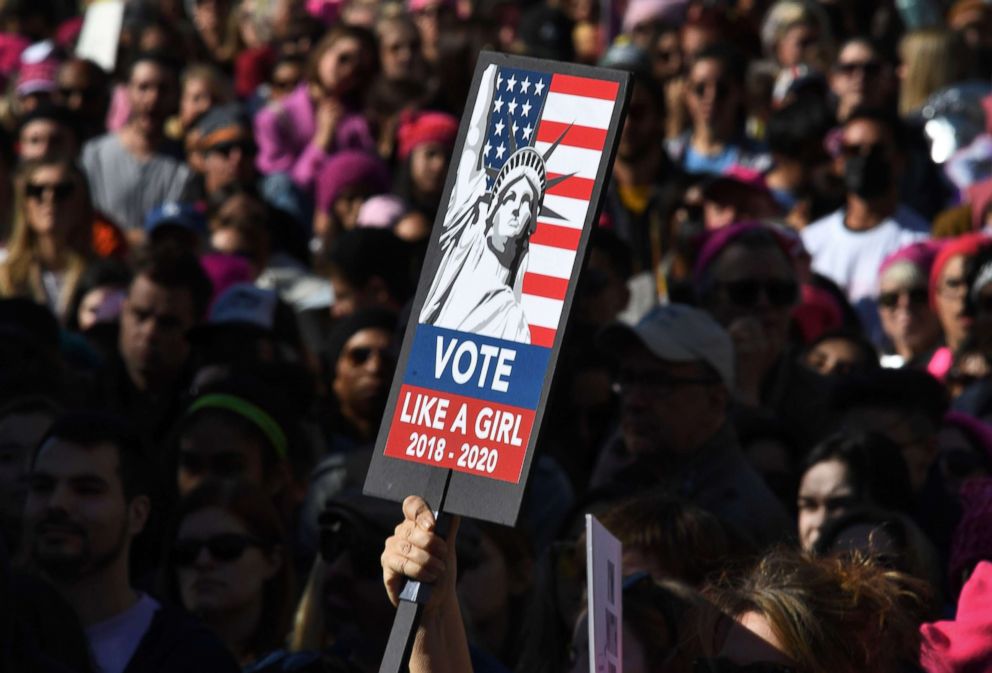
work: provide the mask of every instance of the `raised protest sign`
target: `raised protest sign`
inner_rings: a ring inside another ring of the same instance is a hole
[[[628,73],[485,52],[480,58],[456,144],[442,202],[448,205],[438,215],[365,488],[367,494],[398,500],[416,493],[440,510],[511,525],[515,523],[587,241],[606,185],[626,104]]]
[[[108,73],[115,69],[118,53],[118,47],[126,3],[122,0],[98,0],[87,7],[82,29],[74,52],[75,56],[92,60]]]
[[[588,611],[589,673],[622,673],[623,652],[622,641],[622,544],[592,514],[586,514],[587,588]]]

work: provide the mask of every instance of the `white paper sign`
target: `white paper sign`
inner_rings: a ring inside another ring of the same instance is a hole
[[[623,650],[622,645],[622,545],[592,514],[586,514],[587,576],[589,647],[590,673],[622,673]]]
[[[120,35],[122,27],[125,5],[124,0],[99,0],[88,7],[75,52],[76,57],[90,59],[106,71],[111,72],[115,69]]]

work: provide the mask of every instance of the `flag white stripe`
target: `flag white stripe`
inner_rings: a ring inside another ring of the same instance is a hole
[[[563,143],[556,148],[546,161],[547,172],[561,174],[570,174],[574,172],[577,177],[595,180],[602,156],[601,151],[569,146]],[[537,151],[544,155],[552,143],[538,142],[533,145]]]
[[[547,97],[541,117],[542,120],[571,124],[608,130],[612,116],[615,102],[612,101],[552,92]]]
[[[565,279],[570,279],[575,259],[575,251],[567,249],[535,244],[530,244],[526,270],[527,272]]]
[[[587,212],[589,208],[589,201],[562,196],[546,194],[543,200],[543,206],[561,216],[561,219],[543,215],[539,216],[539,219],[555,225],[577,229],[583,228]]]
[[[550,329],[558,329],[564,303],[559,300],[524,294],[521,299],[522,308],[529,324]]]

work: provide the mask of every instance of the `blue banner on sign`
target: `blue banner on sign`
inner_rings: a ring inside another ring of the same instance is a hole
[[[536,409],[543,386],[551,351],[547,348],[426,325],[418,323],[403,383],[527,409]]]

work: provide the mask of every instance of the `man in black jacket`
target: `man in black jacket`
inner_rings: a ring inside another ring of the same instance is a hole
[[[118,418],[104,414],[79,412],[61,417],[42,440],[33,457],[24,517],[30,552],[34,565],[58,590],[75,611],[86,632],[93,659],[101,673],[234,672],[240,669],[217,638],[182,612],[166,606],[130,586],[129,569],[132,545],[147,523],[151,507],[146,464],[138,437]]]

